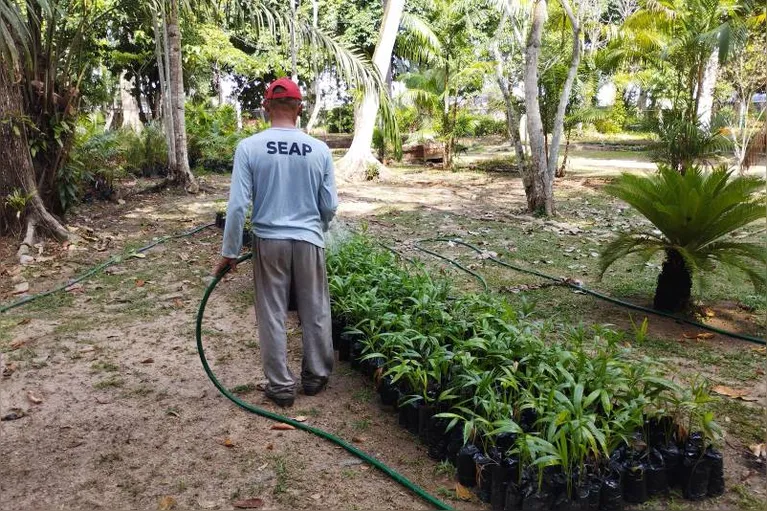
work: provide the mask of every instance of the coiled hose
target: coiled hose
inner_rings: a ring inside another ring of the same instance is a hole
[[[708,325],[673,314],[623,301],[574,283],[574,282],[549,275],[530,269],[511,264],[488,254],[472,244],[457,239],[445,238],[428,238],[415,241],[414,248],[444,260],[467,272],[479,280],[487,291],[487,282],[476,273],[464,267],[452,259],[420,246],[421,243],[434,242],[446,242],[464,246],[479,254],[484,254],[486,259],[500,265],[516,271],[532,275],[549,280],[616,305],[642,312],[672,319],[698,328],[763,346],[767,344],[766,340],[757,337],[730,331]]]
[[[202,341],[202,327],[205,308],[209,298],[214,289],[230,268],[228,266],[225,271],[215,277],[206,289],[200,304],[196,320],[196,339],[198,351],[202,364],[207,375],[217,389],[227,398],[240,407],[247,411],[272,420],[284,423],[313,434],[331,442],[341,447],[350,453],[373,466],[439,510],[452,510],[452,508],[374,457],[358,449],[336,436],[323,430],[255,406],[241,400],[224,387],[214,374],[206,358]],[[247,253],[237,259],[238,264],[252,258],[252,253]]]

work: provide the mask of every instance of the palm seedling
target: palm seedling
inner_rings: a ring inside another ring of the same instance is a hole
[[[608,193],[626,202],[646,218],[657,230],[622,233],[603,250],[600,261],[602,275],[614,263],[630,254],[638,254],[647,260],[658,252],[666,253],[662,271],[658,278],[654,301],[655,309],[676,312],[684,310],[689,306],[693,275],[712,271],[717,263],[739,270],[746,274],[757,289],[762,289],[767,282],[767,253],[759,244],[733,239],[729,235],[753,222],[765,217],[765,197],[760,192],[765,187],[762,179],[744,176],[732,177],[732,171],[720,167],[708,172],[693,165],[682,175],[670,168],[661,166],[657,174],[642,176],[625,173],[607,188]]]

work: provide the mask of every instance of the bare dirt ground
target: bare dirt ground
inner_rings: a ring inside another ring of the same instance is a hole
[[[147,252],[145,257],[131,257],[71,289],[0,315],[0,416],[18,408],[25,416],[0,423],[0,509],[232,509],[233,503],[257,497],[264,501],[263,509],[425,509],[425,504],[392,481],[338,448],[305,432],[272,430],[272,422],[244,412],[220,395],[204,375],[194,341],[194,316],[220,246],[220,233],[210,228],[188,238],[172,240]],[[499,175],[405,170],[393,182],[344,187],[341,216],[358,225],[368,222],[371,230],[414,256],[410,241],[426,232],[471,230],[473,223],[526,223],[518,217],[524,198],[518,178]],[[30,284],[30,294],[46,290],[111,255],[128,254],[158,236],[179,232],[212,220],[217,200],[226,199],[228,177],[207,177],[207,192],[195,198],[172,192],[140,197],[125,204],[103,203],[81,207],[70,222],[84,238],[73,247],[45,245],[36,263],[20,269],[5,238],[0,266],[0,304],[12,301],[14,284],[22,279]],[[479,504],[454,501],[451,472],[429,460],[417,440],[397,426],[396,416],[380,409],[371,384],[339,362],[327,392],[313,398],[300,395],[289,416],[304,416],[309,423],[332,432],[374,455],[432,493],[463,509],[480,509]],[[247,264],[218,288],[206,312],[204,330],[206,353],[220,379],[244,399],[277,412],[254,387],[262,378],[252,299],[250,268]],[[677,499],[651,503],[659,509],[761,509],[765,501],[759,468],[749,464],[744,453],[749,437],[731,435],[725,447],[729,491],[724,498],[693,505]],[[289,356],[296,375],[301,362],[300,328],[292,317]],[[727,412],[742,431],[759,431],[758,408],[749,402],[751,417]],[[583,196],[589,185],[582,178],[559,183],[564,196]],[[652,321],[657,336],[679,339],[678,325]],[[720,339],[694,341],[711,344],[711,349],[738,349]],[[417,220],[397,222],[396,216],[411,214]],[[684,364],[695,365],[697,359],[680,356]],[[677,328],[664,336],[664,328]]]

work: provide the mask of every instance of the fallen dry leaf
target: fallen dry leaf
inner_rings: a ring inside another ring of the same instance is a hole
[[[154,359],[150,357],[141,361],[142,364],[149,364],[154,363]]]
[[[22,282],[22,283],[15,285],[13,293],[15,294],[19,294],[27,292],[29,289],[29,283],[27,282]]]
[[[763,458],[761,457],[767,458],[767,445],[763,443],[758,444],[749,445],[749,449],[754,456],[758,458]]]
[[[36,396],[30,391],[28,392],[27,393],[27,398],[31,403],[36,404],[40,404],[44,401],[42,399]]]
[[[321,494],[317,493],[314,494],[310,497],[314,500],[319,500],[321,498]]]
[[[272,425],[270,429],[275,430],[279,430],[283,431],[288,430],[293,430],[296,428],[293,426],[288,424],[282,423],[277,423]]]
[[[706,317],[710,318],[715,317],[716,314],[715,313],[712,309],[706,309],[704,313]]]
[[[160,499],[158,506],[159,511],[167,511],[173,509],[175,509],[177,505],[177,501],[173,497],[169,496],[165,496]]]
[[[468,501],[473,499],[473,493],[469,489],[457,482],[456,483],[455,490],[457,498],[461,500]]]
[[[29,324],[31,322],[31,318],[25,318],[23,319],[17,323],[17,326]]]
[[[716,334],[709,332],[700,332],[702,333],[693,334],[683,333],[682,336],[686,339],[702,340],[706,340],[714,338]]]
[[[227,437],[223,440],[222,445],[226,447],[231,448],[235,446],[235,443],[228,437]]]
[[[298,422],[306,422],[308,418],[305,416],[297,416],[292,419]]]
[[[736,399],[740,399],[744,401],[758,401],[758,398],[753,397],[749,395],[750,389],[734,389],[730,387],[723,385],[717,385],[712,388],[712,392],[722,395]]]
[[[243,509],[255,509],[263,507],[264,501],[260,498],[252,498],[243,500],[237,501],[232,503],[233,507]]]
[[[352,442],[357,443],[362,443],[366,441],[366,437],[356,436],[352,438]]]
[[[142,287],[145,285],[145,281],[141,279],[137,279],[135,282],[136,287]]]
[[[20,340],[17,340],[12,342],[10,345],[11,350],[14,350],[19,348],[25,345],[29,340],[30,339],[24,339]]]
[[[146,258],[146,254],[137,252],[131,254],[127,257],[128,259],[133,258],[137,258],[142,259]]]

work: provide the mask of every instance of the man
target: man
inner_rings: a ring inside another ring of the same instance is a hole
[[[215,269],[217,275],[227,267],[234,269],[241,248],[244,217],[248,205],[252,204],[253,258],[258,329],[263,368],[268,381],[265,395],[281,407],[291,406],[294,401],[296,384],[294,376],[287,366],[287,342],[285,322],[292,284],[302,329],[303,355],[301,381],[305,395],[315,395],[324,389],[330,375],[334,359],[331,334],[330,302],[325,263],[323,234],[335,214],[338,203],[332,158],[328,145],[296,129],[296,121],[302,110],[302,95],[297,85],[287,77],[270,83],[265,96],[264,107],[271,121],[271,128],[241,141],[236,148],[221,259]]]

